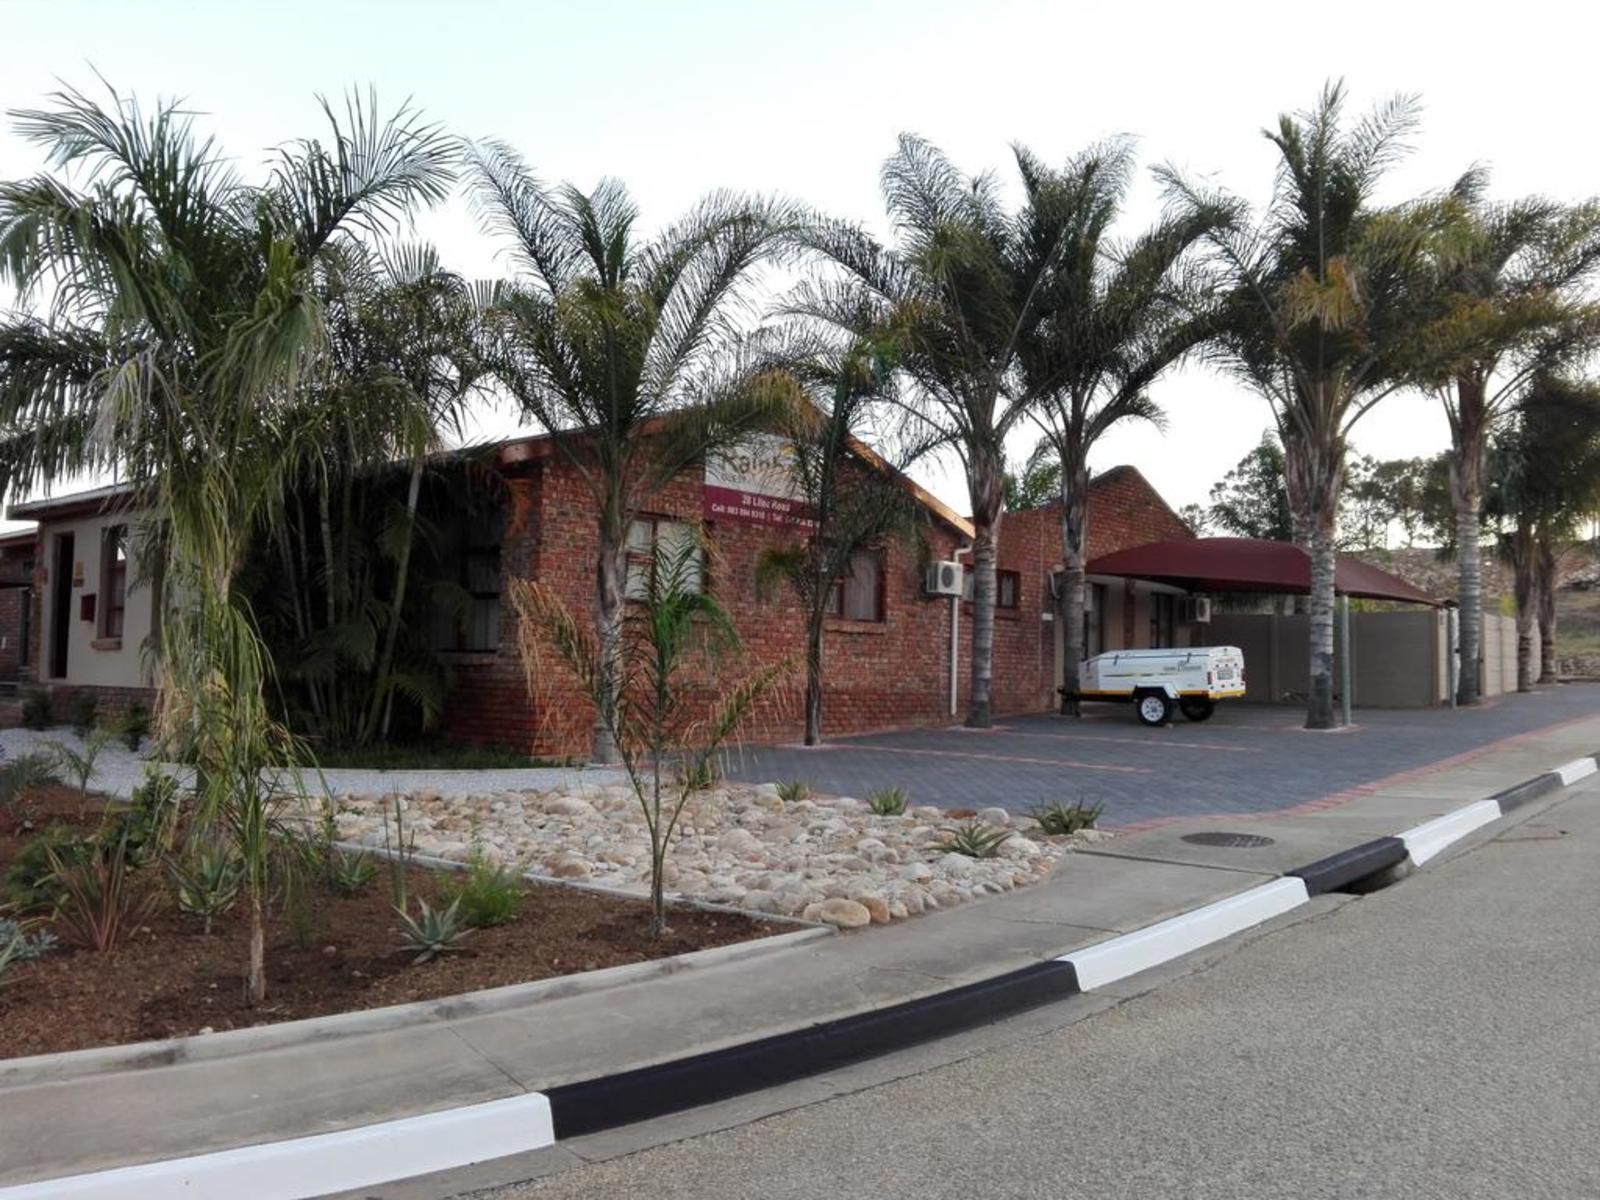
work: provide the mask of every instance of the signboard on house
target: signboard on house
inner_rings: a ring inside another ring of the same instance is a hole
[[[761,433],[707,457],[703,498],[703,518],[708,521],[729,521],[806,529],[816,525],[811,508],[801,497],[793,465],[793,446],[785,437]]]

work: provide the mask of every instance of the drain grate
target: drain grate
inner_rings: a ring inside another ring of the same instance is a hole
[[[1259,848],[1274,845],[1274,839],[1261,835],[1220,831],[1205,831],[1182,836],[1181,840],[1194,844],[1214,847],[1233,848]]]

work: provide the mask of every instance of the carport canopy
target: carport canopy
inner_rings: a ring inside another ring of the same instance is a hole
[[[1091,560],[1086,567],[1088,574],[1135,578],[1177,586],[1196,592],[1248,592],[1278,594],[1309,594],[1311,578],[1309,553],[1294,543],[1245,538],[1211,537],[1158,542],[1124,549]],[[1335,592],[1351,597],[1438,606],[1443,603],[1399,577],[1342,552],[1336,557]]]

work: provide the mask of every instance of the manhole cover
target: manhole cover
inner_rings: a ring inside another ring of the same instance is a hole
[[[1258,848],[1274,845],[1274,838],[1252,834],[1221,831],[1205,831],[1182,836],[1181,840],[1193,844],[1229,848]]]

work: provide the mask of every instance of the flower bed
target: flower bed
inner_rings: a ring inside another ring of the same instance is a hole
[[[551,887],[529,886],[514,921],[469,932],[455,951],[418,965],[403,947],[401,923],[393,908],[388,871],[382,870],[355,896],[317,887],[311,893],[310,912],[291,921],[278,900],[269,926],[267,1002],[255,1009],[244,1004],[241,977],[248,933],[240,903],[218,920],[208,935],[198,919],[178,913],[165,865],[153,862],[137,871],[157,894],[154,907],[115,950],[103,955],[74,944],[57,923],[45,923],[63,938],[61,948],[7,968],[0,991],[0,1058],[215,1031],[384,1006],[654,959],[787,931],[789,927],[735,915],[684,909],[673,912],[671,933],[659,941],[646,937],[647,904]],[[67,827],[91,837],[102,819],[105,798],[95,796],[81,814],[76,790],[52,785],[32,790],[27,806],[0,806],[0,878],[21,850],[45,827]],[[445,878],[415,867],[407,875],[413,911],[418,897],[437,905]]]
[[[785,800],[776,785],[723,785],[695,794],[688,803],[666,861],[667,890],[687,898],[763,913],[822,920],[846,927],[902,919],[1040,881],[1073,845],[1106,836],[1090,829],[1065,836],[1045,836],[1034,822],[994,809],[962,813],[921,805],[900,816],[879,816],[855,798],[814,796]],[[648,884],[648,842],[640,806],[627,787],[590,787],[581,791],[511,792],[458,796],[417,793],[404,798],[406,826],[418,852],[463,861],[477,849],[490,858],[559,879],[603,885],[643,894]],[[374,793],[339,797],[338,835],[343,839],[381,847],[384,843],[383,813],[392,810],[393,798]],[[973,817],[989,828],[1006,830],[994,858],[975,857],[942,848]]]

